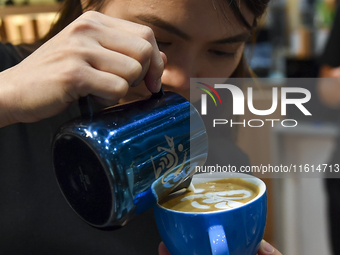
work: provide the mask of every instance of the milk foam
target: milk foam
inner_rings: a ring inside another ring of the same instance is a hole
[[[201,193],[205,190],[203,189],[196,189],[192,182],[191,182],[188,188],[186,189],[189,191],[191,191],[195,193]]]
[[[202,202],[205,204],[201,204],[196,201],[194,201],[190,204],[195,208],[200,209],[208,209],[212,207],[214,207],[218,209],[230,209],[239,207],[245,204],[234,200],[236,200],[245,199],[250,197],[251,196],[251,192],[247,190],[242,189],[238,190],[223,191],[215,192],[209,192],[205,194],[198,194],[196,193],[200,193],[204,191],[204,189],[195,189],[195,194],[187,196],[181,199],[181,201],[197,199],[198,198],[204,198]],[[235,195],[240,195],[236,197],[235,196]]]
[[[201,209],[209,209],[210,207],[211,206],[203,205],[199,204],[197,201],[193,201],[191,204],[193,207]]]

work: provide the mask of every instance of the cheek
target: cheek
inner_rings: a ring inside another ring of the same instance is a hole
[[[235,60],[230,66],[230,70],[231,72],[228,77],[232,76],[231,75],[236,69],[239,65],[242,58],[243,52],[242,50],[235,58]]]
[[[213,64],[210,63],[204,67],[202,67],[202,71],[199,76],[201,77],[218,78],[229,78],[231,75],[235,70],[239,64],[242,56],[242,54],[239,54],[241,55],[236,57],[225,61],[219,61]]]

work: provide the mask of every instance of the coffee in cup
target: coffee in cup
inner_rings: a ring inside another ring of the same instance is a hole
[[[194,184],[195,185],[193,190],[185,190],[179,191],[170,195],[159,203],[162,206],[168,209],[177,211],[188,212],[206,212],[226,210],[242,206],[256,197],[259,192],[259,187],[256,185],[240,178],[228,178]]]

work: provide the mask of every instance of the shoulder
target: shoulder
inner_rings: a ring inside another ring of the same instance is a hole
[[[15,65],[19,63],[22,59],[18,53],[16,49],[16,47],[9,43],[5,43],[5,44],[0,43],[0,71],[2,71]]]

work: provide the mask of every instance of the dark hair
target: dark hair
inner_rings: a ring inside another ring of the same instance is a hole
[[[214,5],[219,4],[221,8],[226,8],[226,5],[230,7],[240,23],[250,30],[254,30],[257,25],[257,21],[264,13],[267,7],[269,0],[212,0]],[[64,0],[62,7],[61,7],[59,19],[57,21],[52,27],[49,32],[41,41],[42,43],[50,39],[58,33],[78,17],[83,13],[83,9],[81,4],[81,0]],[[243,55],[239,64],[234,72],[233,71],[232,77],[244,77],[249,73],[247,64]],[[254,15],[255,19],[253,24],[249,24],[243,16],[239,7],[240,1],[242,1]],[[87,5],[84,9],[86,10],[89,9],[100,11],[104,5],[106,0],[88,0]]]

